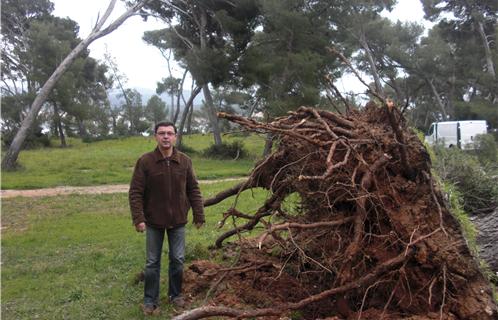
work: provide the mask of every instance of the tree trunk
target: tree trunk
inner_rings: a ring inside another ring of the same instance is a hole
[[[425,79],[431,90],[432,91],[438,105],[439,106],[444,118],[443,120],[446,121],[448,120],[448,115],[446,109],[442,100],[433,83],[433,79]]]
[[[61,122],[61,118],[59,112],[59,110],[56,102],[53,103],[54,111],[54,120],[56,128],[56,132],[57,132],[60,139],[61,144],[60,147],[63,148],[67,147],[66,141],[64,133]]]
[[[117,115],[112,114],[111,116],[112,120],[112,131],[113,135],[116,135],[117,127]]]
[[[174,117],[175,113],[175,109],[174,96],[173,92],[170,92],[170,106],[169,110],[171,110],[169,118],[170,118],[170,121],[174,123],[175,121]]]
[[[482,22],[483,21],[477,21],[478,29],[484,48],[486,61],[487,71],[495,81],[496,79],[496,75],[493,60],[492,55],[487,37],[485,33],[484,26]]]
[[[360,43],[364,49],[369,63],[372,75],[374,79],[376,90],[379,95],[384,96],[384,94],[379,74],[378,73],[372,53],[365,36],[364,32],[362,30],[362,32],[359,39]]]
[[[178,134],[176,144],[177,147],[181,146],[183,133],[186,119],[190,109],[193,109],[193,103],[196,96],[200,93],[201,87],[197,86],[191,93],[189,100],[187,102],[183,111],[178,130]]]
[[[219,128],[217,114],[216,116],[216,111],[214,106],[213,101],[208,84],[206,84],[202,86],[204,97],[205,98],[208,115],[208,116],[211,126],[213,134],[214,140],[215,145],[221,145],[222,143],[221,133]]]
[[[174,115],[173,123],[175,123],[177,122],[180,110],[180,101],[183,94],[183,87],[186,76],[188,72],[188,69],[185,69],[182,79],[180,83],[179,90],[177,96],[177,100],[176,111]]]
[[[479,248],[481,258],[486,261],[493,272],[498,273],[498,227],[498,207],[492,213],[488,214],[482,214],[475,216],[471,218],[478,230],[477,241]]]
[[[215,145],[221,145],[222,141],[215,108],[209,87],[209,82],[200,81],[196,83],[203,83],[202,87],[208,113],[208,117],[213,132],[213,136]],[[200,35],[200,46],[201,50],[207,49],[207,37],[206,32],[207,18],[207,14],[205,10],[201,10],[200,15],[200,23],[199,27]]]
[[[86,138],[88,135],[85,125],[83,120],[79,118],[77,118],[78,126],[79,135],[81,139]]]
[[[110,33],[120,26],[123,22],[144,5],[146,1],[141,1],[129,9],[106,28],[102,29],[103,25],[113,10],[116,0],[111,0],[109,5],[101,20],[98,21],[89,36],[78,44],[66,57],[41,88],[32,104],[30,111],[22,123],[20,128],[16,134],[2,162],[2,170],[11,170],[15,168],[17,159],[22,146],[28,134],[30,128],[32,127],[41,108],[47,99],[50,93],[60,78],[79,55],[83,51],[94,41]]]
[[[188,113],[186,131],[188,135],[192,134],[192,119],[194,111],[193,104]]]

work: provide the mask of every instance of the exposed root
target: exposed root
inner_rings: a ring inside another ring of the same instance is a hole
[[[197,319],[213,316],[225,316],[235,318],[268,318],[283,317],[296,309],[304,320],[339,316],[346,319],[423,319],[427,318],[454,319],[495,319],[497,314],[489,286],[472,257],[455,218],[449,213],[430,175],[430,159],[425,149],[414,133],[407,127],[402,115],[390,101],[379,98],[381,106],[369,103],[363,111],[352,111],[345,115],[303,107],[270,123],[262,123],[239,116],[223,113],[219,115],[250,130],[272,134],[278,142],[276,150],[256,166],[248,180],[205,201],[206,205],[214,204],[233,196],[237,198],[247,188],[263,188],[270,191],[270,196],[252,215],[236,209],[237,200],[223,215],[221,226],[230,218],[234,223],[233,228],[222,234],[215,244],[219,249],[234,236],[241,255],[235,266],[199,274],[208,281],[231,289],[216,291],[209,300],[209,304],[180,315],[177,319]],[[288,197],[297,195],[300,200],[289,214],[282,206]],[[262,232],[248,239],[242,237],[245,233],[254,229],[258,225],[263,226]]]

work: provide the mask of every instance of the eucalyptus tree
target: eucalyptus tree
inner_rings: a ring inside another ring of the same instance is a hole
[[[205,0],[201,1],[189,0],[162,1],[158,0],[150,3],[146,7],[148,13],[160,18],[168,23],[169,27],[145,34],[146,38],[155,39],[149,43],[165,49],[172,49],[176,60],[191,73],[196,85],[202,88],[215,143],[218,146],[222,141],[210,86],[217,86],[225,82],[237,72],[237,62],[240,55],[246,47],[250,39],[257,15],[257,8],[254,0],[239,0],[235,1],[217,0]]]

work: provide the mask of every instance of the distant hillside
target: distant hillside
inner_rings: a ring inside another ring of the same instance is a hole
[[[109,96],[110,102],[112,106],[118,106],[124,104],[124,99],[121,95],[121,91],[118,89],[110,89],[109,92]],[[131,88],[136,90],[141,93],[142,98],[142,102],[145,106],[148,100],[154,95],[156,94],[155,90],[146,88],[135,87],[137,88]],[[198,109],[202,106],[203,100],[203,96],[202,92],[197,95],[194,101],[194,109]],[[171,99],[169,95],[165,93],[159,96],[169,107],[171,104]],[[187,101],[190,96],[191,92],[190,90],[183,90],[184,99]],[[176,106],[176,96],[174,100]],[[183,101],[181,105],[183,108]]]

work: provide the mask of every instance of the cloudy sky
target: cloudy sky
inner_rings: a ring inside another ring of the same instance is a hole
[[[127,86],[147,88],[155,90],[156,82],[168,75],[166,60],[155,47],[147,45],[142,39],[143,31],[159,29],[166,26],[160,22],[150,18],[146,23],[139,17],[135,16],[130,18],[114,32],[93,42],[89,47],[92,57],[103,60],[106,50],[114,57],[120,69],[128,78]],[[55,6],[54,14],[63,17],[68,17],[80,24],[80,38],[86,38],[95,22],[98,14],[102,15],[107,7],[109,1],[103,0],[52,0]],[[391,12],[386,15],[393,20],[421,22],[423,15],[422,6],[418,0],[398,0],[399,5]],[[124,6],[119,0],[109,21],[118,16],[126,10]],[[358,86],[345,79],[338,86],[347,89],[352,86]],[[176,71],[179,77],[182,72],[177,67]]]

